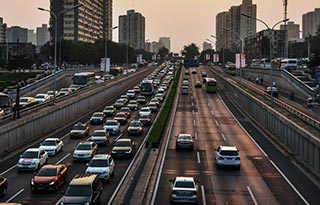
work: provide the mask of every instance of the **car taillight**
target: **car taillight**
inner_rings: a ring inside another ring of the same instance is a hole
[[[192,191],[193,196],[194,195],[197,195],[197,191]]]

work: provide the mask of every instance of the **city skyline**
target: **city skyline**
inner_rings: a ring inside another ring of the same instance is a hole
[[[201,50],[202,44],[211,34],[215,34],[215,18],[218,13],[224,11],[228,11],[231,6],[237,6],[241,4],[243,0],[230,0],[226,1],[210,0],[185,1],[181,0],[172,1],[168,0],[157,1],[153,0],[144,1],[132,0],[117,0],[113,2],[113,26],[118,26],[118,16],[126,14],[127,10],[134,9],[146,17],[146,39],[150,39],[150,42],[158,40],[162,36],[167,36],[171,38],[171,47],[173,52],[180,52],[184,45],[192,43],[196,43]],[[4,18],[4,22],[10,26],[19,26],[30,29],[35,29],[43,24],[49,24],[49,17],[48,13],[38,11],[37,7],[50,8],[49,1],[37,0],[28,0],[28,2],[22,2],[18,0],[12,0],[0,8],[0,16]],[[276,22],[283,19],[283,0],[271,0],[267,1],[259,0],[253,0],[253,4],[257,4],[257,17],[261,19],[271,26]],[[288,0],[288,18],[298,24],[302,27],[302,15],[315,9],[320,7],[320,0],[308,0],[308,4],[302,1],[296,0]],[[118,29],[113,30],[113,40],[118,42]],[[257,31],[265,29],[264,25],[258,22],[257,25]],[[21,17],[20,13],[24,13],[23,17]]]

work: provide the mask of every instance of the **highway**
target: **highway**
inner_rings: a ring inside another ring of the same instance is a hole
[[[170,179],[174,179],[175,176],[189,176],[194,177],[198,182],[199,193],[198,191],[199,204],[309,204],[313,204],[320,199],[317,195],[319,188],[314,184],[307,177],[302,174],[297,173],[298,168],[291,166],[291,170],[286,169],[291,178],[293,176],[305,177],[302,179],[295,179],[295,184],[305,180],[304,185],[309,187],[308,192],[303,187],[304,195],[308,195],[309,199],[307,200],[292,186],[286,181],[287,179],[279,172],[277,167],[265,151],[256,144],[252,137],[261,135],[257,129],[251,128],[248,132],[244,130],[242,124],[250,124],[247,119],[238,113],[236,119],[227,107],[221,97],[222,93],[206,93],[203,88],[194,88],[194,82],[201,79],[199,70],[196,74],[192,74],[190,79],[192,91],[189,95],[179,95],[179,99],[174,119],[162,170],[160,170],[161,175],[155,199],[155,204],[170,204]],[[236,145],[240,152],[241,160],[241,170],[224,169],[217,170],[214,165],[214,150],[220,145]],[[195,138],[195,151],[175,151],[175,136],[180,133],[191,133]],[[277,162],[281,167],[287,164],[288,160],[282,156],[276,157],[275,154],[283,155],[273,147],[267,149],[274,158],[278,158]],[[271,146],[264,138],[263,146]]]

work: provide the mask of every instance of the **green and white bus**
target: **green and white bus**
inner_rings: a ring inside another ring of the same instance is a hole
[[[206,92],[216,92],[217,90],[217,82],[215,78],[211,78],[207,77],[208,78],[204,78],[204,81]]]

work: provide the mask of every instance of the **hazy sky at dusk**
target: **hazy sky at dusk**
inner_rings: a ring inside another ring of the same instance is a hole
[[[138,12],[142,13],[146,18],[146,39],[150,39],[150,41],[158,40],[160,36],[166,36],[171,37],[171,47],[174,52],[179,52],[184,46],[194,42],[202,49],[202,44],[211,34],[215,34],[215,16],[222,11],[226,11],[232,6],[236,6],[241,4],[243,0],[113,0],[113,24],[115,27],[118,23],[118,16],[125,14],[128,9],[134,9]],[[34,29],[44,23],[48,23],[49,14],[45,12],[41,12],[37,10],[38,7],[49,8],[49,0],[1,0],[0,15],[9,26],[17,25],[23,27]],[[283,0],[253,0],[253,4],[257,4],[257,17],[265,21],[270,27],[283,18]],[[315,7],[320,8],[320,0],[288,0],[288,18],[296,23],[300,24],[301,31],[302,14],[314,10]],[[113,36],[114,41],[118,41],[118,30],[116,29]],[[262,24],[257,23],[258,31],[265,28]]]

